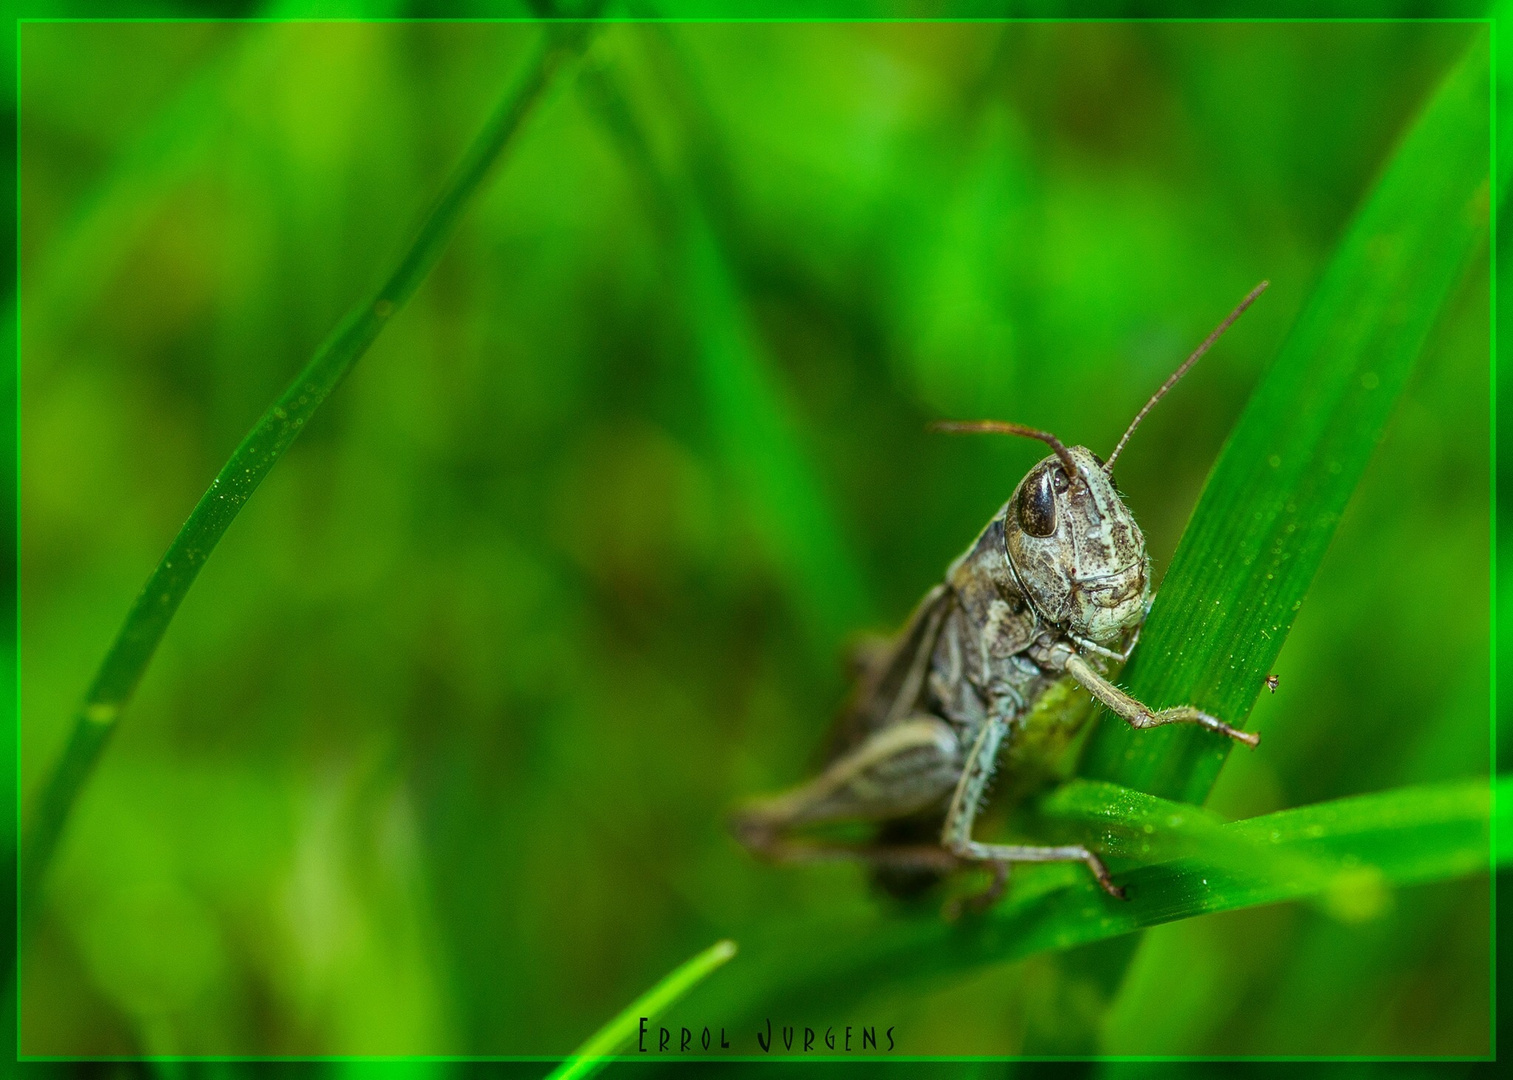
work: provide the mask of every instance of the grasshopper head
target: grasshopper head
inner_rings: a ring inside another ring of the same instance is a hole
[[[933,429],[951,432],[987,432],[1031,437],[1047,443],[1055,452],[1031,468],[1004,509],[1005,549],[1011,568],[1037,614],[1063,630],[1106,645],[1141,624],[1149,591],[1150,568],[1142,534],[1114,486],[1111,472],[1115,461],[1146,415],[1270,283],[1262,280],[1173,373],[1137,413],[1105,463],[1085,447],[1067,447],[1051,433],[1016,423],[990,420],[936,422]]]
[[[1054,625],[1102,644],[1114,642],[1141,623],[1149,593],[1150,566],[1141,532],[1100,459],[1085,447],[1070,447],[1064,456],[1052,453],[1033,467],[1020,483],[1005,509],[1005,543],[1007,556],[1035,611]],[[1077,477],[1068,476],[1067,460],[1076,468]]]

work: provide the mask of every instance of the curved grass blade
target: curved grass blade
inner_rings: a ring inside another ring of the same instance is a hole
[[[1095,886],[1081,866],[1055,865],[1017,873],[1009,897],[988,915],[953,926],[933,918],[904,922],[877,912],[786,928],[765,944],[748,943],[748,977],[739,985],[700,996],[699,1009],[733,1027],[777,1010],[824,1019],[841,1015],[867,995],[885,987],[908,985],[1034,954],[1115,938],[1149,926],[1200,915],[1297,900],[1315,900],[1335,917],[1355,922],[1380,912],[1392,887],[1474,875],[1489,870],[1492,792],[1484,780],[1409,788],[1333,801],[1218,826],[1219,835],[1177,859],[1122,872],[1114,858],[1116,880],[1128,887],[1129,901],[1113,900]],[[1191,807],[1102,784],[1079,795],[1082,815],[1138,833],[1155,817],[1192,813]],[[1501,778],[1496,790],[1500,832],[1513,816],[1513,778]],[[1251,866],[1232,855],[1246,849],[1264,856]],[[1115,801],[1106,804],[1085,796],[1096,789]]]
[[[730,960],[737,952],[736,943],[727,939],[717,942],[676,969],[630,1005],[591,1037],[549,1075],[547,1080],[580,1080],[595,1073],[614,1059],[613,1055],[637,1035],[641,1018],[654,1019],[709,975]]]
[[[565,62],[586,47],[592,28],[587,24],[554,25],[466,153],[399,264],[375,294],[349,314],[237,448],[192,512],[135,602],[89,688],[60,761],[44,783],[20,857],[20,919],[27,922],[34,909],[41,880],[75,802],[179,606],[211,552],[242,507],[317,410],[427,275],[481,184]]]
[[[1474,252],[1486,245],[1489,207],[1488,53],[1486,36],[1479,35],[1413,125],[1351,225],[1280,352],[1226,443],[1180,543],[1124,680],[1131,694],[1156,707],[1189,702],[1238,726],[1248,716],[1430,331]],[[1195,730],[1157,729],[1138,733],[1107,717],[1090,741],[1082,773],[1167,797],[1202,803],[1230,749],[1227,741]]]

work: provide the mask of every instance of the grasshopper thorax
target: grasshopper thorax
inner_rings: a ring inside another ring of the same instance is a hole
[[[1079,475],[1068,477],[1065,459],[1054,453],[1036,464],[1020,483],[1004,509],[1005,552],[1013,572],[1036,615],[1057,628],[1102,644],[1112,644],[1140,625],[1149,593],[1150,568],[1142,533],[1100,459],[1085,447],[1070,447],[1066,453]]]

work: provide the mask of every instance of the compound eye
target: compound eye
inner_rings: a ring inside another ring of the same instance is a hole
[[[1020,527],[1028,535],[1039,538],[1050,537],[1055,531],[1055,504],[1050,471],[1043,471],[1026,482],[1021,489],[1016,512]]]

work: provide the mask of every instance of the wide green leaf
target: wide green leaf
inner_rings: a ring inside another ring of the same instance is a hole
[[[1487,40],[1479,36],[1413,125],[1339,245],[1273,365],[1251,397],[1210,476],[1156,599],[1139,647],[1124,676],[1130,693],[1156,707],[1189,702],[1239,726],[1252,708],[1429,333],[1473,254],[1487,242],[1489,196]],[[1203,731],[1170,728],[1136,732],[1106,716],[1084,757],[1083,774],[1194,803],[1205,799],[1231,746]]]

